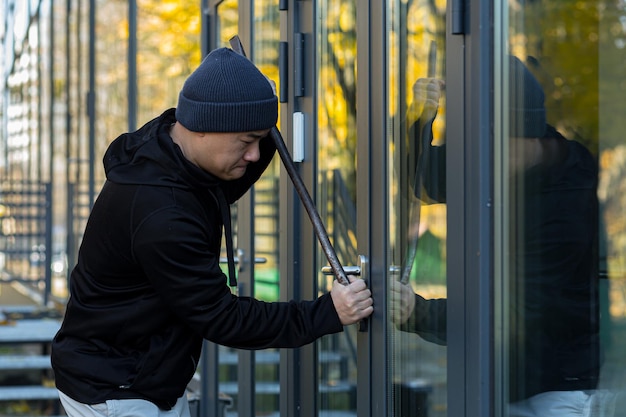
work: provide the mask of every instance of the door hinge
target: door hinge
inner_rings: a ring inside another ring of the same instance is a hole
[[[279,101],[282,103],[288,103],[288,81],[289,83],[288,74],[288,42],[282,41],[279,44],[279,79],[280,83],[279,90]]]
[[[302,33],[295,33],[294,37],[294,93],[295,97],[301,97],[305,95],[305,76],[304,71],[305,65],[305,35]]]
[[[461,34],[465,34],[465,22],[466,18],[465,13],[466,13],[465,0],[452,0],[451,9],[451,28],[452,34],[456,35]]]

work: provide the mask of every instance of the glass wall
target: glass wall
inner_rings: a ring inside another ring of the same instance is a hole
[[[498,161],[496,192],[504,207],[500,233],[502,270],[495,278],[497,304],[496,325],[502,336],[496,349],[500,366],[496,380],[501,382],[499,413],[507,416],[624,415],[623,396],[626,380],[624,357],[626,318],[625,311],[624,226],[623,172],[624,126],[624,64],[626,56],[624,48],[626,10],[622,1],[602,1],[554,2],[537,0],[508,2],[502,9],[502,44],[494,54],[497,128],[494,144]]]

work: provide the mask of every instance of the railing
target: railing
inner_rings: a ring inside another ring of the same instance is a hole
[[[54,256],[52,248],[52,236],[51,184],[31,181],[16,181],[12,180],[0,182],[0,238],[0,282],[20,282],[40,295],[43,305],[47,304],[48,298],[51,291],[52,263]]]

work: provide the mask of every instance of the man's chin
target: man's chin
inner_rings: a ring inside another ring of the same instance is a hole
[[[242,178],[245,174],[247,167],[238,167],[230,171],[229,176],[229,180],[236,180]]]

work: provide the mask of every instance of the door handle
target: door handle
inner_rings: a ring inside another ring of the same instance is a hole
[[[341,266],[346,276],[347,275],[357,276],[364,280],[368,282],[369,275],[368,260],[366,256],[362,255],[358,255],[357,265],[349,266]],[[359,331],[364,332],[368,331],[368,323],[367,319],[364,319],[359,322]],[[325,275],[335,275],[332,267],[327,265],[327,266],[322,267],[321,272]]]
[[[361,274],[361,267],[359,266],[342,266],[343,269],[346,274],[347,275],[360,276]],[[321,272],[325,275],[334,275],[334,273],[331,266],[326,266],[322,267]]]
[[[393,276],[399,276],[402,272],[402,267],[396,265],[393,265],[389,266],[389,274]]]
[[[357,265],[346,265],[342,267],[346,275],[358,276],[362,279],[367,280],[368,276],[367,266],[368,266],[367,257],[363,255],[359,255]],[[322,267],[321,272],[325,275],[334,275],[332,267],[327,265],[327,266]]]
[[[240,272],[244,271],[244,266],[248,260],[245,255],[245,251],[241,249],[236,249],[237,255],[234,256],[234,263],[238,265],[238,271]],[[267,263],[267,258],[261,257],[254,257],[254,264],[262,264]],[[227,263],[228,261],[226,257],[220,257],[219,260],[220,263]]]

